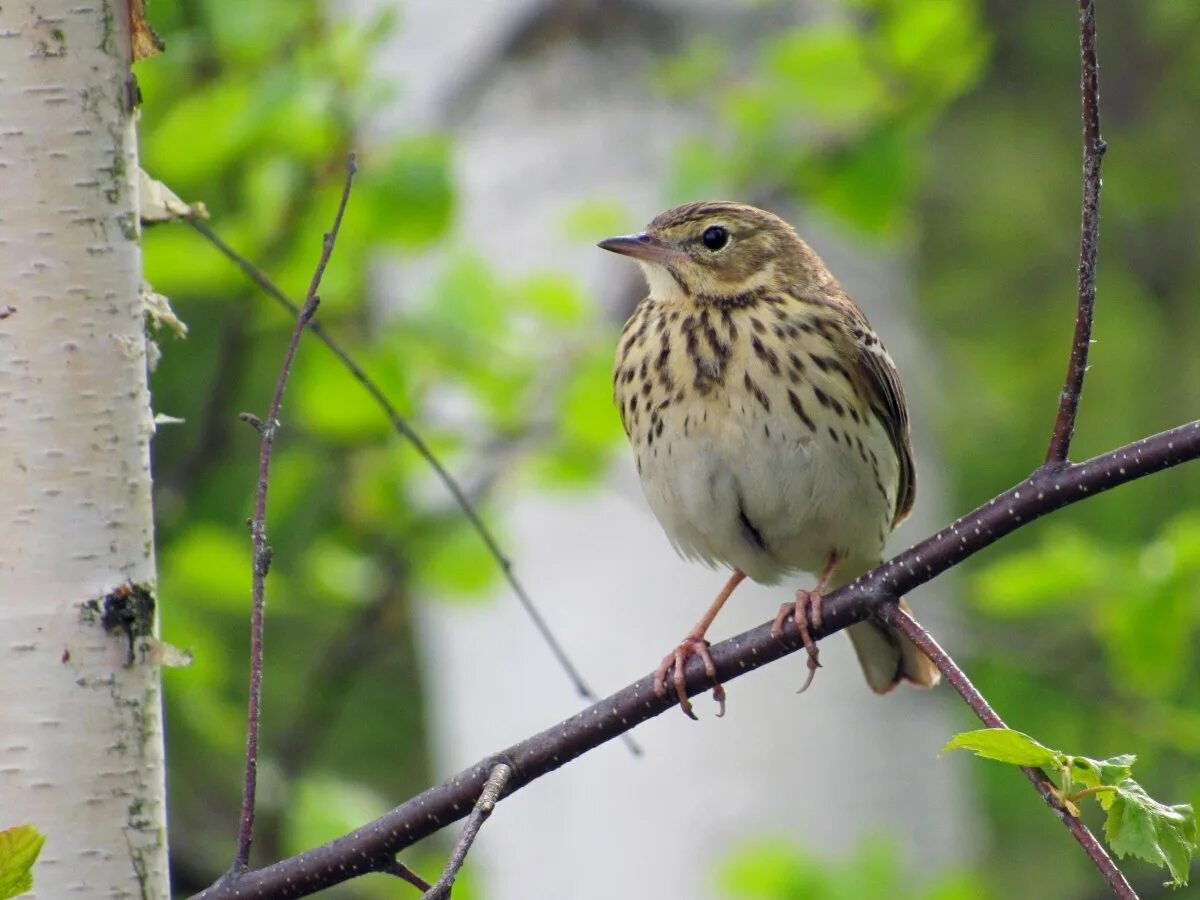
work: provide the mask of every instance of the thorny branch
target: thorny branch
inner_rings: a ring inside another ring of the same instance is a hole
[[[1096,267],[1099,238],[1099,214],[1101,183],[1101,163],[1106,147],[1100,135],[1098,70],[1093,0],[1079,0],[1081,63],[1081,97],[1083,132],[1083,191],[1080,251],[1078,271],[1078,304],[1072,348],[1058,412],[1046,458],[1047,466],[1064,463],[1068,456],[1088,363],[1096,290]]]
[[[271,553],[266,534],[266,516],[271,456],[278,427],[282,399],[302,334],[311,321],[319,304],[318,289],[333,250],[348,201],[356,168],[355,158],[352,153],[347,163],[344,187],[331,230],[324,237],[322,251],[288,345],[266,420],[261,422],[250,416],[244,416],[260,433],[260,451],[254,515],[250,525],[253,547],[250,683],[248,704],[247,741],[243,793],[236,853],[231,873],[235,874],[246,870],[253,836],[256,794],[258,749],[261,713],[265,580],[270,567]]]
[[[326,329],[320,321],[313,319],[308,328],[337,357],[352,376],[384,412],[396,433],[409,442],[442,482],[497,563],[506,581],[549,649],[579,695],[590,702],[596,702],[597,697],[575,667],[514,571],[513,564],[477,511],[467,493],[437,457],[424,439],[399,412],[380,387]],[[199,216],[191,216],[184,219],[275,301],[294,315],[299,314],[300,308],[259,268],[235,251]],[[630,737],[625,741],[633,755],[640,755],[641,749]]]
[[[467,815],[493,767],[501,761],[513,768],[508,794],[678,704],[676,698],[655,695],[651,674],[540,733],[487,758],[409,800],[378,819],[320,847],[217,884],[197,896],[206,900],[240,897],[298,898],[388,865],[396,853]],[[868,617],[893,598],[905,595],[1014,531],[1047,514],[1113,488],[1200,457],[1200,419],[1141,440],[1077,464],[1069,464],[1057,470],[1041,468],[1019,484],[855,581],[825,597],[822,629],[812,629],[813,639],[822,639]],[[771,637],[771,621],[711,647],[718,681],[727,682],[803,647],[790,619],[780,641]],[[712,688],[701,661],[693,658],[685,671],[688,695],[693,696]]]

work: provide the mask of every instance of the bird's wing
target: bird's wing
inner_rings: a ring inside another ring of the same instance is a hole
[[[897,371],[889,355],[862,315],[854,315],[844,334],[850,343],[848,357],[854,363],[853,368],[866,392],[867,399],[872,410],[883,425],[896,454],[899,473],[893,528],[905,519],[913,507],[916,487],[915,469],[909,431],[909,421],[904,394]]]

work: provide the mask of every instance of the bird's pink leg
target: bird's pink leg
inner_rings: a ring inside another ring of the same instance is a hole
[[[830,555],[814,589],[810,591],[801,589],[797,591],[793,602],[784,603],[781,607],[772,627],[772,635],[777,639],[781,638],[783,626],[789,616],[793,618],[799,631],[804,646],[808,654],[808,674],[805,682],[798,692],[803,693],[812,683],[816,671],[820,666],[818,649],[811,636],[809,622],[813,628],[821,629],[822,625],[822,603],[827,587],[844,555],[834,551]]]
[[[692,655],[699,656],[703,662],[707,675],[715,681],[716,670],[709,651],[705,635],[718,613],[735,589],[747,577],[739,570],[735,570],[703,616],[673,651],[666,655],[655,672],[654,689],[659,696],[666,695],[666,675],[674,668],[673,683],[682,711],[693,720],[697,718],[687,695],[684,673],[687,658]],[[714,683],[713,695],[719,706],[718,717],[723,716],[725,709],[725,692],[722,684]]]

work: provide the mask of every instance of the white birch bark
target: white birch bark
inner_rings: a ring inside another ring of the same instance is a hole
[[[29,0],[0,7],[0,374],[0,828],[29,821],[48,837],[34,873],[36,898],[168,896],[159,669],[140,644],[131,657],[131,639],[102,625],[104,607],[123,604],[113,591],[126,584],[155,594],[149,442],[153,428],[147,384],[136,188],[137,160],[129,74],[130,39],[127,6],[114,0]],[[154,615],[143,609],[135,618],[148,634],[155,632]]]

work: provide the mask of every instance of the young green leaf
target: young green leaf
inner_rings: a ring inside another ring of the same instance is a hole
[[[32,869],[46,838],[30,825],[19,825],[0,832],[0,900],[8,900],[32,889],[33,883]]]
[[[1027,735],[1010,729],[997,728],[976,730],[959,734],[948,741],[943,750],[967,749],[983,757],[1006,763],[1040,768],[1055,780],[1068,782],[1059,785],[1059,796],[1070,814],[1078,816],[1077,802],[1084,796],[1093,795],[1107,814],[1105,836],[1112,850],[1119,856],[1137,856],[1167,869],[1171,875],[1170,886],[1186,886],[1190,865],[1200,840],[1195,813],[1190,805],[1166,806],[1151,798],[1131,776],[1131,768],[1137,757],[1128,754],[1101,760],[1069,755],[1046,747]]]
[[[1106,838],[1113,851],[1122,857],[1134,855],[1168,869],[1173,877],[1168,884],[1173,887],[1186,886],[1192,858],[1197,848],[1198,835],[1195,815],[1191,805],[1165,806],[1152,799],[1137,782],[1127,778],[1119,784],[1109,806],[1104,828]]]
[[[1052,768],[1059,766],[1063,755],[1046,747],[1022,732],[1004,728],[988,728],[961,733],[951,738],[943,748],[943,752],[954,749],[964,749],[969,750],[984,758],[1017,765]]]
[[[1104,760],[1095,760],[1081,756],[1071,757],[1069,765],[1072,780],[1081,784],[1086,788],[1114,787],[1131,778],[1131,768],[1137,757],[1131,754],[1126,754]],[[1115,792],[1098,792],[1097,797],[1103,809],[1108,810],[1115,797]]]

